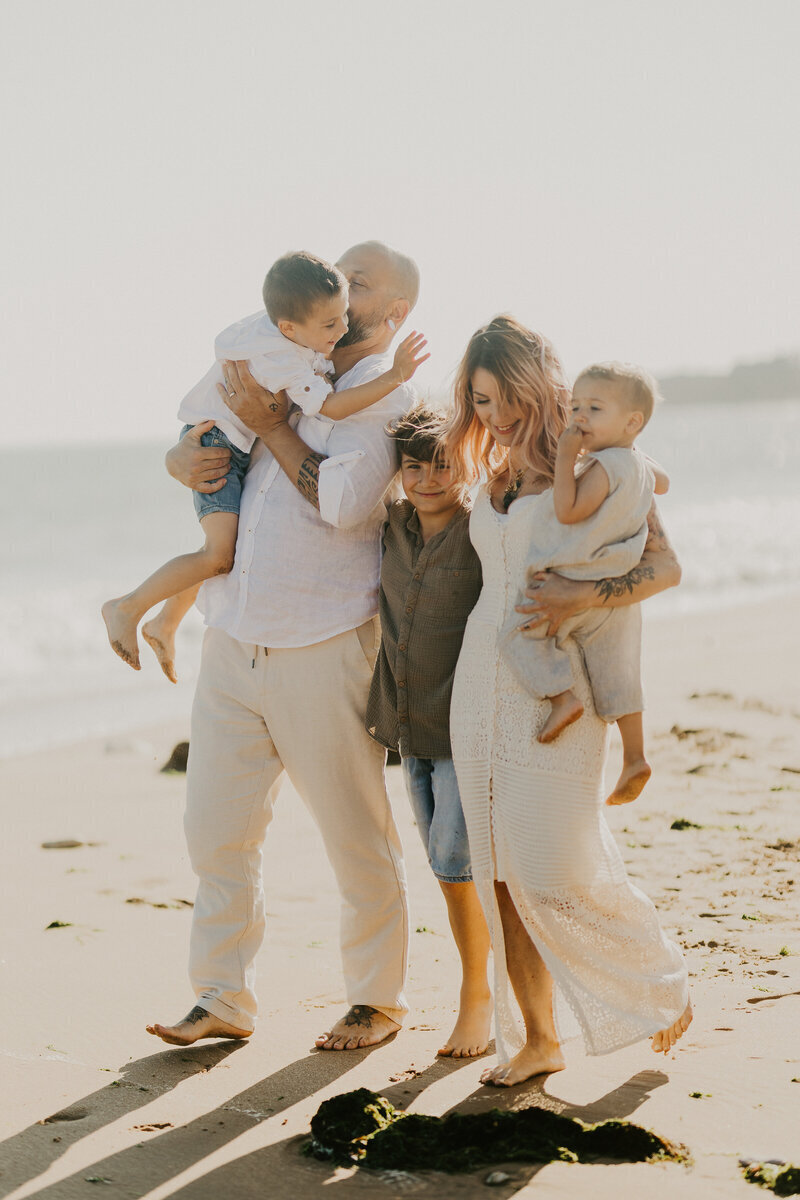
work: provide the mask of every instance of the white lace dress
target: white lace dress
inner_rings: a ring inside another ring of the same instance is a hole
[[[536,513],[543,496],[524,496],[512,504],[508,514],[496,513],[484,488],[478,496],[471,518],[470,535],[482,562],[484,587],[468,622],[454,682],[451,710],[452,749],[468,830],[475,881],[490,928],[494,950],[497,1051],[503,1062],[522,1046],[525,1034],[509,988],[500,918],[492,881],[505,881],[517,909],[554,980],[556,1027],[562,1040],[581,1032],[589,1054],[605,1054],[640,1040],[675,1022],[688,1001],[687,971],[679,949],[663,935],[652,902],[630,882],[605,819],[601,790],[607,726],[595,714],[577,646],[565,641],[575,665],[575,689],[585,708],[584,715],[548,746],[539,745],[535,737],[549,710],[549,701],[536,699],[522,687],[497,653],[497,635],[517,599],[536,534]]]

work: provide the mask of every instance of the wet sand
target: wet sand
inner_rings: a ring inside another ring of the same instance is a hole
[[[311,1117],[324,1098],[363,1085],[404,1107],[435,1114],[537,1104],[588,1120],[628,1117],[690,1147],[695,1165],[508,1165],[509,1180],[491,1190],[498,1196],[695,1198],[757,1196],[738,1171],[738,1157],[797,1159],[800,1103],[800,804],[800,693],[796,598],[764,606],[648,622],[646,633],[647,736],[653,778],[636,804],[608,813],[633,880],[654,898],[668,932],[685,948],[692,974],[695,1023],[670,1057],[655,1057],[646,1042],[604,1059],[588,1059],[576,1043],[567,1044],[567,1071],[505,1091],[480,1087],[479,1074],[493,1057],[459,1064],[434,1056],[453,1022],[457,969],[441,898],[412,826],[398,769],[389,770],[390,789],[406,849],[412,905],[411,1014],[406,1029],[384,1046],[354,1053],[312,1053],[313,1039],[345,1009],[338,959],[336,890],[316,830],[288,784],[281,793],[265,853],[269,934],[259,957],[260,1025],[251,1042],[168,1048],[144,1032],[147,1021],[172,1021],[191,1008],[185,962],[194,886],[182,840],[183,776],[158,773],[189,722],[0,763],[7,821],[2,853],[0,1196],[73,1198],[90,1194],[94,1182],[106,1197],[263,1198],[333,1196],[465,1198],[484,1195],[488,1168],[463,1176],[335,1169],[299,1154]],[[53,841],[78,841],[78,846],[43,849]],[[606,779],[617,778],[615,748]]]

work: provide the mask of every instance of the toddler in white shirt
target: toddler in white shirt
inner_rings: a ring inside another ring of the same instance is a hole
[[[206,542],[200,550],[171,559],[128,594],[105,602],[102,611],[112,648],[131,668],[140,669],[137,629],[142,618],[152,606],[168,599],[172,633],[193,603],[202,581],[230,571],[234,561],[242,486],[255,436],[222,401],[217,386],[225,381],[221,364],[227,360],[246,361],[256,381],[273,393],[285,391],[290,400],[315,421],[303,431],[313,450],[323,454],[331,425],[378,402],[411,377],[429,355],[423,353],[426,341],[414,331],[397,348],[392,368],[371,381],[335,393],[329,374],[334,369],[327,356],[347,331],[348,282],[338,268],[306,252],[292,252],[277,260],[266,276],[262,292],[266,311],[247,317],[222,332],[215,341],[216,364],[185,397],[177,414],[186,423],[182,436],[195,424],[213,419],[215,426],[201,436],[202,445],[222,446],[232,453],[224,487],[213,493],[192,493]],[[155,652],[167,677],[176,683],[172,651],[143,626],[142,633]]]

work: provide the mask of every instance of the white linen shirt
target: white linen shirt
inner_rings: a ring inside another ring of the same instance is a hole
[[[204,582],[197,602],[209,626],[220,628],[241,642],[276,648],[309,646],[359,626],[377,614],[380,567],[380,538],[387,511],[383,499],[397,471],[396,447],[385,431],[386,425],[412,408],[416,393],[405,383],[375,405],[331,425],[326,458],[319,467],[319,511],[301,495],[260,440],[255,443],[242,494],[237,545],[232,572]],[[336,382],[336,389],[350,388],[373,379],[391,367],[389,356],[375,355],[362,359]],[[303,441],[319,420],[294,412],[289,421]]]
[[[258,383],[274,393],[285,389],[289,398],[309,417],[319,415],[321,406],[333,389],[333,384],[327,373],[333,370],[332,363],[322,355],[283,336],[264,311],[242,319],[219,334],[215,341],[216,363],[185,397],[180,406],[178,416],[184,423],[194,425],[212,418],[232,444],[246,453],[251,450],[255,436],[227,406],[217,391],[217,384],[224,381],[221,363],[226,360],[247,361],[251,372]],[[333,421],[323,416],[319,416],[320,426],[314,432],[314,449],[324,450]]]

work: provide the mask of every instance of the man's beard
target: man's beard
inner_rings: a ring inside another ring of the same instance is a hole
[[[376,309],[368,315],[357,318],[353,317],[348,310],[349,327],[347,331],[337,343],[337,349],[353,345],[367,341],[384,323],[383,313]]]

